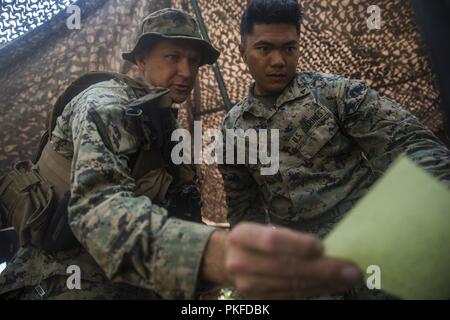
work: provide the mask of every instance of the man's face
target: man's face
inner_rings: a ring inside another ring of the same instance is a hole
[[[244,39],[240,46],[241,55],[256,83],[255,90],[255,94],[260,95],[267,95],[281,93],[293,78],[295,74],[299,56],[299,37],[297,33],[295,25],[287,24],[254,24],[252,33],[247,36],[246,40]]]
[[[201,61],[201,52],[195,45],[188,41],[180,40],[161,40],[155,44],[147,55],[137,61],[138,66],[143,76],[144,80],[154,86],[166,88],[170,89],[172,100],[176,103],[183,103],[188,97],[193,87]]]

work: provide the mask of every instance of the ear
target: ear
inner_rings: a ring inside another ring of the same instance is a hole
[[[142,55],[138,55],[136,58],[136,63],[140,71],[146,70],[145,69],[146,62],[145,59]]]
[[[245,40],[241,40],[241,41],[239,45],[239,51],[242,58],[245,64],[247,64],[246,47]]]

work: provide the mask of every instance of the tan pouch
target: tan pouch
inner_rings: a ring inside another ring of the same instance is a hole
[[[149,172],[137,180],[136,193],[137,196],[145,195],[157,203],[161,203],[164,202],[167,192],[173,180],[172,176],[168,173],[164,167],[153,170],[149,171]]]
[[[39,175],[38,171],[31,161],[22,161],[15,164],[14,169],[9,173],[0,178],[0,204],[5,217],[6,225],[14,227],[19,236],[20,245],[24,246],[29,244],[40,245],[47,228],[49,220],[53,212],[55,203],[53,187],[49,184]]]

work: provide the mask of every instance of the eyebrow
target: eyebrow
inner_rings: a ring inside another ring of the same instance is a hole
[[[200,52],[193,51],[187,50],[183,50],[179,48],[170,48],[172,49],[167,49],[163,51],[163,55],[168,55],[175,54],[180,56],[181,57],[186,58],[192,60],[198,60],[202,59],[202,56]]]
[[[273,43],[262,40],[261,40],[254,43],[253,46],[262,45],[274,46],[274,44]],[[280,45],[281,46],[298,45],[298,41],[293,40],[288,42],[287,42]]]
[[[168,49],[164,49],[163,52],[166,54],[171,53],[175,53],[179,54],[184,52],[180,49],[176,48],[166,48]]]

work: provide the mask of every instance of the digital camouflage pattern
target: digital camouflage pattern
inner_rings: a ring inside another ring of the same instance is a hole
[[[137,151],[143,139],[136,123],[125,116],[127,103],[137,98],[133,90],[120,80],[113,79],[93,85],[74,98],[65,108],[58,120],[51,139],[54,150],[63,155],[72,159],[71,186],[71,199],[69,205],[69,223],[74,234],[83,247],[53,254],[31,247],[21,248],[17,255],[0,277],[0,293],[10,292],[9,297],[39,298],[33,290],[39,285],[46,293],[45,298],[143,298],[155,298],[178,299],[195,298],[202,255],[208,239],[214,228],[167,217],[167,211],[153,203],[147,196],[135,196],[136,182],[130,175],[130,156]],[[69,265],[79,265],[82,274],[81,290],[68,290],[64,279],[68,277],[66,270]],[[25,287],[20,291],[10,291]]]
[[[439,140],[410,113],[400,108],[395,101],[381,96],[363,81],[346,79],[336,75],[298,71],[291,83],[278,98],[275,105],[267,107],[264,102],[254,96],[251,88],[248,95],[229,112],[224,120],[223,129],[280,129],[280,168],[276,175],[266,176],[260,175],[260,165],[221,165],[220,169],[224,178],[229,212],[228,216],[231,226],[245,220],[282,225],[302,231],[314,233],[323,238],[331,229],[388,167],[397,156],[404,152],[411,158],[445,183],[450,186],[450,152]]]
[[[134,287],[124,284],[120,284],[109,281],[102,271],[85,249],[78,248],[51,254],[40,248],[20,248],[13,261],[8,264],[7,268],[0,277],[1,299],[20,299],[24,300],[45,299],[118,299],[156,299],[160,297],[153,292],[138,287]],[[69,265],[78,265],[81,269],[81,290],[68,290],[67,283],[71,274],[66,272]],[[38,289],[44,294],[40,297]]]
[[[323,239],[334,226],[355,204],[398,155],[404,153],[450,187],[450,152],[439,140],[410,113],[400,108],[395,101],[381,96],[363,81],[346,79],[336,75],[298,71],[291,83],[281,94],[274,105],[267,105],[267,100],[253,96],[253,84],[247,96],[228,113],[223,122],[223,129],[280,129],[279,171],[274,175],[260,175],[261,165],[220,165],[219,169],[223,175],[228,207],[228,217],[231,227],[242,221],[252,221],[279,225],[314,234]],[[321,298],[342,299],[386,299],[395,298],[380,290],[370,290],[362,283],[346,294]]]
[[[211,64],[215,62],[221,53],[213,47],[210,43],[204,40],[200,32],[199,26],[194,18],[182,10],[171,8],[165,8],[148,15],[143,21],[141,27],[141,33],[138,38],[133,50],[122,55],[124,59],[136,64],[136,53],[144,43],[157,39],[186,39],[190,41],[193,41],[202,48],[203,56],[201,64]]]

